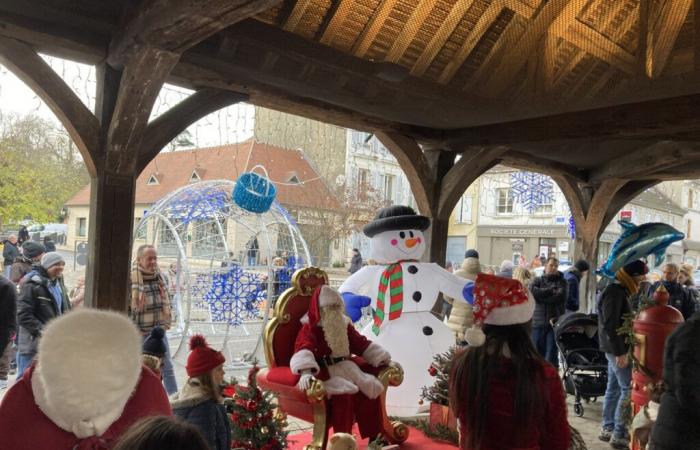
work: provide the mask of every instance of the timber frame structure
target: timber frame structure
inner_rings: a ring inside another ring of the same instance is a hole
[[[89,0],[0,0],[0,61],[27,84],[49,105],[79,148],[92,178],[87,303],[100,308],[126,310],[135,178],[170,140],[202,116],[240,101],[375,133],[397,158],[408,177],[421,212],[432,218],[430,259],[444,262],[448,215],[466,188],[481,174],[498,163],[551,175],[567,197],[576,222],[579,256],[596,261],[598,236],[622,205],[647,188],[663,180],[692,178],[700,175],[700,0],[114,0],[106,3]],[[39,52],[97,66],[96,108],[91,112],[39,56]],[[193,89],[195,93],[149,123],[152,106],[165,81]]]

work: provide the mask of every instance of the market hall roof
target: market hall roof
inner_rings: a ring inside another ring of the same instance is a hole
[[[508,146],[500,159],[510,165],[572,175],[595,183],[608,176],[684,178],[700,168],[696,158],[681,167],[673,161],[697,154],[694,142],[700,135],[700,59],[693,1],[607,0],[306,0],[267,1],[271,6],[253,17],[219,30],[198,1],[172,1],[156,15],[152,10],[159,2],[141,2],[140,11],[125,1],[95,2],[89,0],[29,1],[0,4],[0,34],[29,43],[35,50],[92,63],[105,60],[118,67],[134,43],[143,42],[171,52],[187,47],[187,21],[211,27],[211,35],[183,53],[168,80],[185,86],[231,90],[249,95],[250,102],[360,129],[394,131],[418,140],[424,147],[468,152],[469,146]],[[669,155],[651,166],[615,165],[615,160],[642,149],[638,163],[665,152]]]

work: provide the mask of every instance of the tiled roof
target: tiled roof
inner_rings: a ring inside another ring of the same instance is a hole
[[[236,180],[239,174],[259,164],[264,166],[278,189],[277,200],[286,207],[325,209],[334,209],[338,207],[338,202],[307,159],[302,151],[281,148],[248,140],[241,143],[191,150],[160,153],[144,170],[137,179],[135,204],[152,204],[167,194],[189,183],[194,169],[203,181],[219,179]],[[89,205],[90,185],[88,184],[65,203],[69,206]],[[302,183],[297,185],[283,184],[288,182],[291,173],[295,174]],[[158,184],[146,184],[152,174],[158,180]]]

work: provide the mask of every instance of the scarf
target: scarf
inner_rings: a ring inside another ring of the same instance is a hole
[[[623,267],[616,272],[615,277],[623,286],[627,291],[629,295],[636,295],[639,289],[639,285],[635,281],[633,277],[632,277],[624,271]]]
[[[413,260],[402,260],[388,265],[382,273],[380,278],[377,299],[377,304],[373,316],[373,325],[372,330],[375,335],[379,335],[380,327],[385,318],[385,303],[387,290],[389,293],[390,300],[389,305],[389,321],[394,320],[400,317],[402,313],[403,299],[403,278],[401,263],[404,262],[415,261]]]
[[[159,287],[164,313],[169,314],[170,308],[169,301],[167,301],[166,287],[163,278],[157,268],[155,272],[147,272],[138,265],[138,260],[132,261],[131,280],[131,298],[130,307],[133,312],[142,312],[145,304],[145,292],[144,281],[158,280]]]

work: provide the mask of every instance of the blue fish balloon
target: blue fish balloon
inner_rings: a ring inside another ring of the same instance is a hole
[[[659,265],[663,262],[667,247],[674,242],[684,239],[685,235],[666,223],[646,223],[638,226],[626,221],[618,221],[623,230],[622,234],[613,245],[608,259],[602,268],[598,270],[598,273],[609,278],[614,278],[617,271],[625,265],[636,260],[642,259],[652,254],[655,256],[655,266]]]

